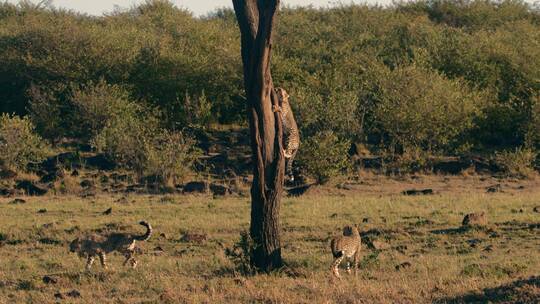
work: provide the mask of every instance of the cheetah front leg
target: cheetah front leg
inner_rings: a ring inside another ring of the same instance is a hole
[[[126,251],[125,253],[124,251],[125,262],[124,260],[123,266],[126,266],[128,262],[132,259],[132,252],[130,251]]]
[[[274,105],[276,104],[272,105],[272,110],[274,113],[281,112],[282,112],[282,110],[280,106],[278,105]]]
[[[341,279],[341,277],[339,273],[339,266],[342,261],[344,258],[343,254],[342,256],[336,258],[332,264],[331,269],[332,272],[334,276],[340,279]]]
[[[88,255],[86,266],[87,267],[85,267],[88,272],[91,268],[92,264],[93,264],[95,259],[93,255]]]
[[[356,277],[358,272],[358,267],[360,259],[360,255],[358,251],[357,251],[354,256],[353,260],[354,274]]]
[[[351,264],[350,260],[347,260],[346,270],[347,274],[351,274]]]
[[[126,259],[125,260],[123,264],[125,266],[129,263],[132,268],[136,268],[136,267],[138,263],[134,257],[134,252],[132,251],[128,251],[124,254]]]

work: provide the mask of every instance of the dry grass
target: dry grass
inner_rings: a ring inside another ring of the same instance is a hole
[[[352,190],[317,189],[300,198],[285,198],[282,206],[283,254],[292,271],[275,274],[243,277],[234,271],[235,267],[223,251],[238,241],[240,232],[248,228],[249,210],[248,198],[230,198],[214,199],[204,196],[131,196],[126,198],[106,196],[83,199],[76,197],[25,198],[28,203],[13,205],[6,199],[0,199],[0,303],[56,303],[55,293],[60,293],[65,303],[412,303],[485,301],[500,299],[511,302],[533,301],[539,296],[540,284],[535,276],[540,268],[540,214],[531,210],[538,204],[539,187],[487,195],[480,180],[464,179],[458,188],[458,181],[430,182],[437,195],[411,197],[400,195],[400,189],[411,185],[422,186],[414,180],[386,182],[393,185],[387,192],[365,191],[365,183]],[[144,229],[136,223],[145,218],[155,227],[155,233],[149,242],[141,244],[144,254],[139,257],[140,267],[134,270],[122,267],[120,256],[110,256],[110,270],[104,271],[98,264],[89,272],[83,272],[84,262],[67,251],[67,243],[80,233],[105,227],[142,233]],[[364,257],[358,277],[344,275],[344,281],[331,280],[329,270],[331,259],[327,240],[344,226],[353,222],[360,223],[365,239],[378,240],[388,245],[388,249],[377,251],[364,247]],[[465,213],[486,210],[490,223],[486,229],[462,230],[458,228]],[[209,235],[203,243],[187,243],[180,240],[186,231]],[[395,266],[408,261],[412,266],[397,271]],[[43,283],[44,275],[57,279],[56,283]],[[73,290],[80,291],[80,298],[66,295]],[[101,215],[109,207],[113,208],[112,215]]]

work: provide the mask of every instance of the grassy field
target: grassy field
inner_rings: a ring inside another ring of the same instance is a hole
[[[492,181],[476,177],[465,177],[458,180],[441,177],[422,182],[416,180],[388,181],[385,189],[375,180],[348,186],[347,190],[334,188],[315,189],[298,198],[284,198],[282,209],[282,233],[283,255],[290,268],[282,272],[269,275],[242,276],[224,252],[239,240],[241,232],[249,227],[249,197],[214,198],[205,196],[148,196],[46,197],[23,198],[27,203],[11,203],[13,198],[0,199],[0,303],[332,303],[409,303],[497,301],[538,303],[540,296],[540,213],[533,212],[534,207],[540,205],[540,188],[534,183],[523,184],[519,181],[502,181],[502,193],[486,193],[484,186]],[[85,232],[101,229],[141,233],[145,230],[136,223],[144,218],[154,226],[155,233],[149,242],[140,244],[143,252],[139,257],[139,266],[134,270],[121,266],[122,256],[109,256],[109,270],[104,270],[97,263],[90,272],[84,272],[84,261],[69,253],[67,246],[70,240]],[[363,245],[364,257],[357,277],[342,273],[344,279],[340,281],[331,278],[329,268],[332,259],[328,245],[330,237],[339,233],[344,224],[359,223],[365,240],[378,240],[383,249],[375,250]],[[487,212],[490,223],[487,228],[467,230],[459,229],[464,214],[482,210]],[[432,185],[435,195],[419,196],[404,196],[399,192],[411,186]],[[208,235],[202,243],[187,242],[181,238],[188,232]],[[397,270],[396,266],[407,262],[411,265]],[[112,206],[112,215],[101,213]],[[46,275],[56,282],[43,282]]]

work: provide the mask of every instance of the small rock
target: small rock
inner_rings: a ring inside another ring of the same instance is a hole
[[[487,193],[491,193],[502,192],[502,188],[501,184],[495,184],[497,185],[493,185],[486,188]]]
[[[16,177],[17,175],[18,174],[14,171],[7,169],[1,169],[0,172],[0,179],[12,179]]]
[[[154,253],[154,255],[160,255],[164,253],[164,251],[162,247],[160,246],[158,246],[153,249]]]
[[[409,248],[405,245],[400,245],[395,248],[398,252],[399,252],[403,254],[405,254],[407,249]]]
[[[406,268],[409,268],[413,265],[409,262],[405,262],[395,266],[396,271],[399,271]]]
[[[57,291],[54,295],[55,298],[58,299],[65,299],[64,295],[62,293],[58,292]]]
[[[26,202],[26,200],[17,198],[9,202],[9,204],[25,204]]]
[[[334,213],[330,215],[330,218],[337,218],[338,216],[338,214],[336,213]]]
[[[540,213],[540,206],[536,206],[533,208],[533,212]]]
[[[530,224],[529,223],[528,228],[532,230],[533,229],[540,229],[540,223],[533,223],[535,224]]]
[[[469,226],[467,227],[476,226],[486,226],[488,223],[487,215],[483,211],[478,213],[473,213],[467,214],[464,218],[462,222],[462,226]]]
[[[34,182],[27,180],[20,180],[22,181],[18,181],[15,187],[16,189],[25,191],[26,194],[32,196],[41,196],[46,194],[47,193],[47,189],[42,188],[34,184]]]
[[[494,248],[493,245],[490,245],[486,246],[483,250],[483,251],[488,252],[492,252]]]
[[[206,193],[208,189],[208,186],[206,182],[200,182],[196,181],[194,182],[190,182],[183,186],[183,192],[188,193],[198,192],[199,193]]]
[[[434,194],[434,193],[433,189],[423,189],[419,190],[415,189],[409,189],[411,190],[406,190],[402,192],[402,194],[407,195],[430,195]]]
[[[80,184],[81,187],[84,188],[89,188],[94,187],[94,182],[90,180],[83,180]]]
[[[47,213],[47,209],[39,209],[37,212],[41,214],[46,213]]]
[[[77,290],[73,290],[69,292],[66,294],[70,297],[75,298],[79,298],[81,297],[81,293]]]
[[[206,234],[202,234],[192,233],[187,232],[182,236],[181,241],[186,242],[201,244],[207,240],[207,236]]]
[[[110,215],[112,212],[112,208],[113,207],[109,208],[102,213],[104,215]]]
[[[115,203],[118,203],[125,204],[129,203],[128,199],[124,196],[115,201]]]
[[[215,184],[211,184],[210,187],[211,192],[216,196],[223,196],[232,193],[230,189],[227,187],[223,185]],[[185,191],[185,188],[184,189]]]
[[[51,222],[52,223],[46,223],[42,225],[42,228],[46,229],[51,228],[55,226],[55,223]]]
[[[480,239],[469,239],[471,240],[467,240],[467,244],[468,243],[470,247],[474,248],[478,247],[476,246],[482,242]]]
[[[390,248],[390,245],[384,242],[376,240],[375,240],[370,243],[370,244],[373,249],[380,250],[384,250]]]
[[[362,222],[365,223],[369,223],[369,218],[363,218]]]
[[[54,278],[55,277],[47,276],[47,275],[42,278],[42,279],[45,284],[56,284],[58,283],[58,279]]]

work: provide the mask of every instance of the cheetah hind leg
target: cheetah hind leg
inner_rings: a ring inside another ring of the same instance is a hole
[[[99,257],[100,261],[101,264],[104,269],[108,269],[108,267],[106,261],[106,257],[105,253],[101,253],[103,252],[99,253]]]

